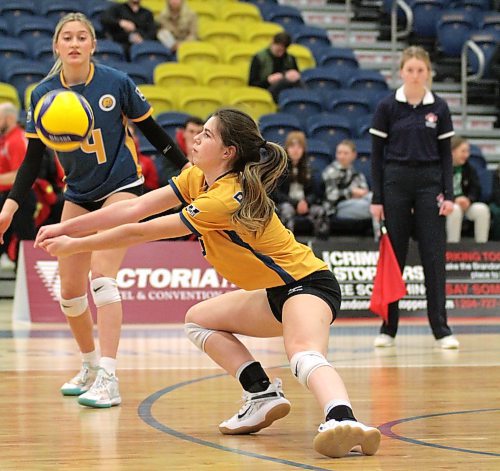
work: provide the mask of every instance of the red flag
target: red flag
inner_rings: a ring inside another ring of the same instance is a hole
[[[406,295],[406,288],[389,236],[385,227],[382,227],[379,249],[379,256],[373,288],[369,309],[376,314],[380,316],[387,322],[388,318],[388,305],[402,298]]]

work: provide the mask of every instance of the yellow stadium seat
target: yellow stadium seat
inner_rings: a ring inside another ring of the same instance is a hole
[[[199,20],[219,20],[218,7],[218,2],[212,2],[204,0],[198,0],[196,1],[192,0],[187,2],[189,7],[196,14]]]
[[[16,105],[19,109],[20,103],[19,97],[17,91],[15,87],[7,83],[0,82],[0,103],[8,101]]]
[[[271,94],[267,90],[257,87],[242,87],[227,90],[227,100],[229,105],[239,109],[249,114],[257,122],[262,115],[276,112],[277,108]]]
[[[248,23],[261,22],[262,18],[258,7],[250,3],[235,2],[233,3],[227,4],[220,7],[220,13],[219,15],[221,20],[229,22],[244,23]]]
[[[221,56],[219,50],[215,45],[208,42],[198,41],[185,41],[180,44],[177,53],[178,62],[189,64],[197,64],[195,65],[210,63],[214,64],[221,62]]]
[[[155,116],[161,113],[169,111],[174,111],[178,110],[176,99],[176,91],[169,88],[149,84],[139,85],[139,89],[153,108],[153,112]]]
[[[261,44],[257,44],[248,42],[242,42],[238,43],[229,43],[223,48],[223,52],[224,62],[228,64],[237,65],[245,65],[248,67],[254,55],[263,48]]]
[[[217,109],[224,105],[224,97],[222,91],[208,87],[199,86],[195,87],[188,87],[176,90],[179,96],[179,110],[192,115],[197,116],[203,119],[207,117]]]
[[[140,5],[144,8],[151,10],[154,16],[158,15],[160,13],[164,10],[166,5],[165,0],[142,0]]]
[[[263,22],[257,23],[253,23],[245,25],[244,38],[245,41],[255,43],[264,46],[271,44],[273,37],[278,33],[284,31],[284,28],[280,25],[276,23],[267,22]]]
[[[236,65],[222,64],[216,64],[212,65],[208,65],[203,68],[202,79],[203,85],[219,88],[222,87],[238,87],[245,86],[248,81],[248,75],[244,68]]]
[[[293,43],[288,48],[287,52],[295,57],[300,70],[303,70],[316,67],[315,59],[310,50],[310,49],[302,45]]]
[[[241,41],[241,27],[233,23],[229,23],[224,21],[210,21],[200,21],[198,31],[199,38],[203,41],[207,41],[218,46],[223,46],[229,42],[237,42]]]
[[[154,70],[153,77],[154,83],[159,86],[167,87],[190,86],[198,84],[198,74],[196,68],[190,64],[175,62],[169,62],[163,63],[157,65]]]

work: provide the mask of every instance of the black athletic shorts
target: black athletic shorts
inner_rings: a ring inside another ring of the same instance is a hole
[[[102,199],[102,200],[91,202],[78,203],[72,202],[74,203],[90,212],[92,212],[102,208],[107,199]],[[142,184],[118,191],[121,192],[130,193],[134,195],[140,196],[144,193],[144,189]]]
[[[332,323],[340,310],[341,300],[341,293],[339,285],[332,272],[328,270],[324,270],[315,272],[301,279],[285,285],[266,289],[268,301],[274,316],[280,322],[282,322],[282,310],[284,304],[290,297],[301,294],[308,294],[316,296],[324,300],[330,307],[332,311]]]

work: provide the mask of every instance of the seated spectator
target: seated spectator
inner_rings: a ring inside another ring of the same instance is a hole
[[[197,15],[192,11],[184,0],[166,0],[166,6],[157,19],[159,26],[157,37],[162,44],[173,52],[177,51],[179,45],[184,41],[193,40],[197,40]]]
[[[176,134],[176,140],[179,147],[183,152],[190,162],[192,161],[192,149],[194,141],[194,137],[198,134],[203,130],[204,121],[200,118],[196,116],[191,116],[185,120],[183,128],[178,130]]]
[[[335,160],[324,169],[322,176],[325,189],[324,200],[324,204],[327,214],[331,218],[334,216],[340,219],[359,220],[371,220],[370,206],[372,194],[369,190],[368,184],[365,175],[356,171],[353,165],[353,163],[357,156],[355,142],[348,140],[344,140],[337,145]]]
[[[289,230],[294,232],[298,216],[303,218],[311,224],[314,235],[321,238],[327,238],[329,234],[329,223],[321,203],[321,194],[313,184],[307,151],[307,144],[305,134],[299,131],[292,131],[287,136],[284,147],[289,157],[288,171],[280,180],[277,187],[271,196],[276,204],[277,213],[280,219]]]
[[[453,185],[455,198],[453,212],[447,216],[446,226],[447,232],[447,242],[452,243],[460,242],[462,229],[462,225],[464,218],[474,222],[474,238],[477,243],[483,243],[487,242],[490,228],[490,212],[487,205],[479,201],[481,192],[481,188],[478,176],[475,170],[468,161],[470,154],[470,148],[467,140],[459,136],[454,136],[451,140],[451,144],[453,164]]]
[[[490,204],[490,209],[492,217],[491,230],[491,239],[496,241],[500,240],[500,163],[493,177],[493,183],[492,196]]]
[[[27,142],[25,138],[23,128],[18,124],[19,110],[10,102],[0,103],[0,209],[1,209],[12,187],[18,171],[24,159],[27,147]],[[3,269],[12,267],[12,262],[17,262],[19,244],[20,240],[34,240],[36,234],[34,216],[36,208],[36,199],[34,191],[31,190],[15,214],[13,221],[3,238],[4,243],[0,245],[0,263]]]
[[[115,3],[106,10],[102,12],[100,19],[105,35],[114,41],[122,45],[128,58],[129,52],[131,44],[138,44],[146,40],[156,40],[157,25],[154,20],[153,13],[148,9],[141,7],[140,0],[129,0],[124,3]]]
[[[286,51],[291,43],[291,38],[289,34],[285,32],[280,32],[275,35],[270,46],[260,51],[252,58],[249,76],[249,85],[268,89],[277,104],[279,93],[284,89],[294,87],[302,87],[301,77],[295,57]]]

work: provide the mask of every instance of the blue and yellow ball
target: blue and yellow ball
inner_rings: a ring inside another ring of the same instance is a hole
[[[87,100],[81,95],[70,90],[60,89],[46,93],[38,102],[34,111],[34,121],[37,134],[40,139],[45,145],[54,150],[61,152],[70,152],[76,150],[81,146],[82,142],[86,140],[92,131],[94,126],[94,115],[91,107]]]

